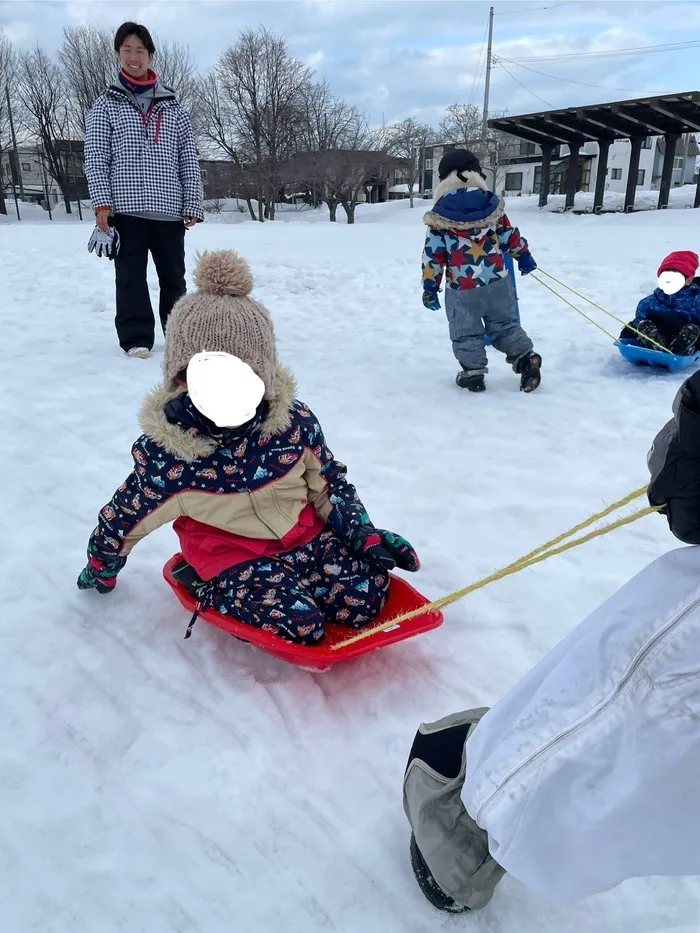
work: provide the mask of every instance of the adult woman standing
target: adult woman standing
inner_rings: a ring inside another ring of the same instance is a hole
[[[85,169],[98,228],[106,234],[112,225],[119,233],[120,247],[115,259],[116,293],[116,327],[121,347],[131,357],[146,358],[150,353],[155,339],[155,323],[147,283],[148,252],[153,258],[160,286],[159,314],[163,332],[175,301],[186,292],[184,239],[186,229],[203,220],[201,176],[190,119],[170,88],[161,85],[151,67],[156,48],[147,28],[127,21],[116,32],[114,46],[120,68],[117,80],[99,97],[86,117]]]

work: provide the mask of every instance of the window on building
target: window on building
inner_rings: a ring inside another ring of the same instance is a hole
[[[637,175],[636,186],[643,186],[645,182],[645,170],[638,170]]]
[[[520,156],[530,156],[536,154],[536,147],[535,143],[523,141],[521,141],[519,147],[519,152]]]
[[[642,142],[642,144],[641,148],[644,149],[651,149],[652,147],[652,141],[650,137],[645,137]]]
[[[32,168],[32,166],[30,162],[23,162],[22,161],[21,166],[22,171],[31,172]]]
[[[207,176],[207,170],[202,168],[201,170],[201,174],[202,178],[206,178]]]
[[[426,171],[431,171],[433,167],[433,159],[431,158],[426,158],[425,161],[425,167]]]
[[[681,157],[676,157],[675,159],[674,157],[673,165],[674,169],[679,169],[683,168],[684,159]]]
[[[622,180],[622,169],[618,168],[613,168],[611,171],[611,180]]]
[[[515,172],[513,173],[507,173],[505,177],[505,190],[508,191],[518,192],[522,190],[523,174],[522,172]]]

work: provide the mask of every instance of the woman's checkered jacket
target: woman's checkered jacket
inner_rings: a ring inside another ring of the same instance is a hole
[[[93,207],[108,206],[113,213],[158,215],[177,218],[192,217],[203,221],[202,187],[200,170],[191,123],[187,114],[170,89],[157,85],[152,109],[147,122],[127,91],[118,85],[111,85],[96,101],[86,118],[85,148],[85,169]]]

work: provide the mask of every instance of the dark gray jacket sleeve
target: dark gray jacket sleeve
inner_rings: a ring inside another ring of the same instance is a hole
[[[662,506],[662,513],[666,515],[670,530],[675,537],[688,544],[700,545],[700,402],[687,381],[681,388],[674,403],[674,418],[664,426],[655,439],[648,456],[648,464],[651,476],[648,491],[650,505]]]

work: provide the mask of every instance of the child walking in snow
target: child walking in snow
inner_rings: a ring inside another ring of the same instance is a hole
[[[700,283],[695,279],[699,264],[698,255],[691,251],[677,251],[668,255],[657,269],[658,285],[654,292],[639,302],[634,320],[621,332],[621,339],[635,340],[639,345],[651,349],[659,349],[659,343],[678,356],[691,355],[696,351],[700,334]]]
[[[295,399],[296,385],[290,371],[278,365],[273,325],[266,308],[249,297],[253,281],[247,263],[230,250],[201,255],[194,276],[199,291],[179,299],[167,326],[162,385],[148,396],[141,410],[142,434],[133,447],[134,470],[101,512],[88,546],[88,563],[78,579],[79,588],[111,592],[133,546],[157,527],[172,521],[200,604],[291,641],[311,645],[323,640],[325,620],[358,627],[370,621],[382,610],[389,587],[389,571],[397,566],[415,572],[420,566],[414,550],[402,537],[374,528],[344,468],[329,451],[318,421],[307,406]],[[214,394],[201,373],[214,371],[220,374],[220,388]]]
[[[486,335],[495,348],[506,354],[507,361],[521,378],[520,389],[530,393],[540,385],[541,356],[533,351],[533,343],[518,322],[515,289],[505,264],[504,251],[517,261],[521,274],[528,274],[537,268],[526,241],[505,215],[503,200],[487,189],[478,159],[468,150],[452,150],[443,157],[439,166],[440,182],[436,191],[436,204],[423,218],[428,227],[422,262],[424,306],[431,310],[440,310],[438,294],[443,274],[446,270],[445,307],[454,354],[462,368],[456,379],[457,385],[473,392],[484,391],[487,370]]]

